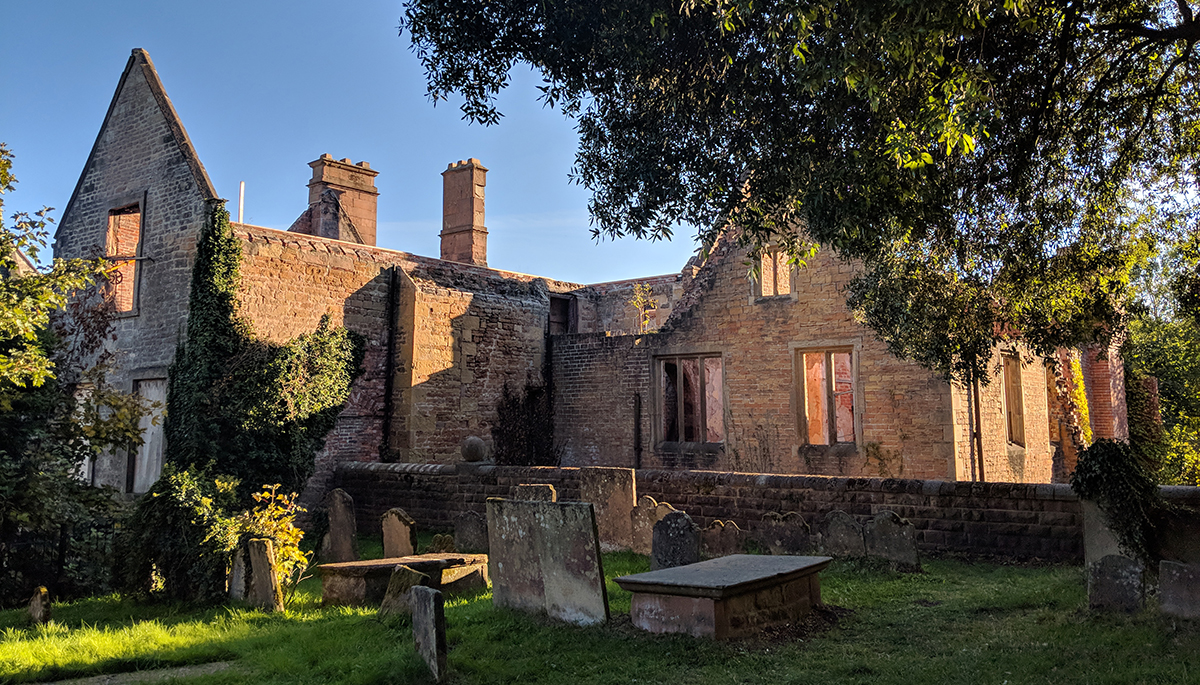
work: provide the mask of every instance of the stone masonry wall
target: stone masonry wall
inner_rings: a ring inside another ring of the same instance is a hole
[[[116,317],[110,349],[119,350],[110,380],[119,390],[133,391],[136,380],[165,379],[178,342],[185,329],[191,270],[196,241],[206,216],[206,190],[201,188],[179,136],[186,137],[172,111],[165,113],[149,81],[153,71],[142,67],[143,57],[134,54],[72,198],[56,231],[54,253],[59,258],[104,256],[109,211],[136,204],[141,206],[141,242],[135,275],[133,309]],[[125,489],[127,461],[124,454],[102,456],[95,465],[94,483]]]
[[[632,411],[636,393],[642,395],[642,467],[725,469],[747,471],[955,479],[953,399],[949,386],[919,366],[896,359],[868,330],[856,323],[845,305],[843,287],[853,275],[853,268],[822,252],[794,276],[794,294],[755,298],[745,274],[745,253],[727,246],[717,250],[691,284],[693,305],[685,312],[679,311],[657,334],[600,340],[585,336],[555,337],[556,432],[563,448],[564,465],[591,464],[603,453],[604,463],[632,465],[636,459],[630,448],[637,443]],[[722,358],[726,440],[721,450],[684,453],[663,448],[653,359],[665,354],[716,354]],[[858,445],[809,446],[800,430],[795,369],[798,350],[821,350],[830,348],[853,349],[857,363],[855,405]],[[566,390],[579,378],[590,384],[586,390]],[[621,373],[640,373],[642,379],[622,380]]]
[[[462,439],[475,433],[489,442],[497,404],[506,381],[517,392],[529,381],[541,383],[550,293],[577,290],[577,285],[443,261],[358,244],[235,223],[235,233],[243,242],[242,283],[239,292],[240,313],[252,324],[255,335],[280,343],[315,329],[322,315],[329,314],[333,326],[343,325],[365,337],[364,373],[355,383],[347,405],[317,458],[316,471],[308,486],[305,502],[325,491],[335,468],[341,462],[403,461],[422,462],[457,461]],[[388,415],[389,320],[394,322],[390,423]]]
[[[732,520],[745,530],[768,513],[800,512],[808,524],[817,529],[825,514],[838,508],[862,519],[887,508],[912,521],[922,550],[1078,562],[1083,558],[1082,516],[1078,500],[1067,485],[947,482],[924,480],[837,477],[686,471],[637,470],[637,496],[648,495],[687,511],[699,525],[706,526],[715,520]],[[579,498],[579,470],[574,468],[394,464],[343,464],[335,482],[354,497],[360,532],[378,534],[382,514],[391,507],[401,507],[416,519],[419,527],[429,530],[450,530],[458,514],[468,510],[483,513],[487,497],[509,497],[512,486],[523,483],[547,483],[556,486],[560,502]],[[1170,493],[1175,500],[1194,495],[1196,488],[1188,488],[1189,494]]]

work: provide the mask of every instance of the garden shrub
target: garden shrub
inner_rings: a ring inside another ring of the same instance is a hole
[[[295,525],[296,516],[305,510],[296,503],[297,493],[283,494],[279,492],[279,483],[271,486],[264,485],[261,491],[252,495],[256,505],[240,514],[236,519],[239,532],[239,544],[243,544],[254,538],[268,538],[272,540],[278,568],[278,577],[286,599],[290,600],[298,584],[305,576],[305,572],[309,569],[314,552],[300,549],[305,533]]]
[[[220,477],[213,478],[201,471],[189,469],[179,470],[168,464],[158,482],[138,502],[135,510],[118,535],[116,547],[119,566],[116,570],[117,586],[123,593],[152,595],[172,600],[204,603],[221,601],[226,596],[226,576],[232,553],[238,542],[239,527],[236,519],[226,513],[235,500],[236,481]]]

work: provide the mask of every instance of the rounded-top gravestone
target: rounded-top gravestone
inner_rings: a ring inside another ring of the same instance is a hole
[[[470,436],[464,439],[461,449],[463,460],[469,462],[481,462],[487,460],[489,451],[486,443],[480,438],[476,436]]]
[[[652,538],[651,571],[696,563],[700,561],[700,540],[701,532],[688,514],[682,511],[671,511],[654,525]]]

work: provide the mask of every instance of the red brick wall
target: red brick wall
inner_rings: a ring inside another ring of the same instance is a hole
[[[715,520],[732,520],[745,530],[769,513],[799,512],[812,528],[818,531],[825,514],[840,509],[862,519],[888,509],[914,522],[918,543],[923,550],[1079,562],[1083,559],[1082,516],[1077,498],[1067,485],[947,482],[928,480],[862,478],[685,471],[639,470],[636,475],[637,495],[648,495],[687,511],[699,525],[706,526]],[[512,486],[523,483],[547,483],[556,486],[560,501],[576,500],[579,495],[579,470],[574,468],[540,468],[468,465],[343,464],[335,482],[354,497],[360,532],[378,534],[382,514],[391,507],[401,507],[415,518],[419,527],[429,530],[450,530],[457,515],[467,510],[483,513],[487,497],[509,497]],[[1198,488],[1165,488],[1164,493],[1175,499],[1200,499]]]
[[[556,337],[553,362],[556,393],[556,433],[564,449],[564,464],[634,464],[635,424],[631,419],[635,392],[642,396],[643,467],[704,468],[790,473],[955,478],[953,420],[950,387],[917,365],[894,359],[870,332],[855,322],[845,306],[842,288],[853,275],[852,267],[823,252],[795,276],[795,297],[754,298],[745,275],[745,254],[729,247],[719,248],[677,301],[672,319],[657,334],[604,339],[585,336]],[[656,404],[650,370],[655,355],[677,353],[719,354],[723,360],[726,441],[723,453],[679,455],[656,449]],[[796,348],[820,348],[832,346],[853,347],[858,356],[856,407],[861,417],[857,449],[806,448],[797,427],[796,385],[793,363]]]
[[[1128,440],[1128,425],[1125,396],[1123,363],[1119,355],[1118,345],[1114,344],[1107,350],[1095,345],[1085,348],[1081,356],[1081,363],[1089,405],[1089,415],[1095,439],[1109,439]]]

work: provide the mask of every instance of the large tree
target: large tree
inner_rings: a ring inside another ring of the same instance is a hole
[[[590,207],[597,236],[665,239],[681,224],[695,225],[706,245],[723,231],[755,248],[781,242],[799,257],[810,241],[864,267],[848,296],[857,313],[900,355],[913,358],[953,379],[985,378],[992,345],[1017,331],[1040,353],[1118,330],[1138,233],[1149,223],[1191,221],[1182,200],[1195,191],[1200,126],[1196,50],[1200,29],[1186,0],[1009,0],[1004,3],[931,0],[766,0],[408,0],[402,24],[427,72],[429,96],[437,101],[458,93],[465,117],[488,125],[499,120],[494,99],[518,64],[532,65],[545,78],[544,99],[578,119],[580,145],[573,177],[593,191]]]

